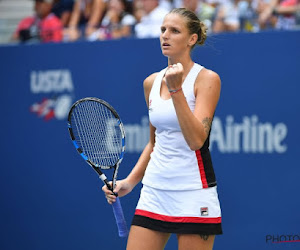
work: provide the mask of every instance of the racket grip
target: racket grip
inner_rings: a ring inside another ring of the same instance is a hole
[[[126,223],[123,212],[119,197],[117,197],[115,202],[112,204],[113,210],[117,225],[120,238],[121,237],[125,237],[128,235],[128,231]]]

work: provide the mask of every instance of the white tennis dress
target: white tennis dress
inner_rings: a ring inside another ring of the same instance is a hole
[[[166,70],[164,69],[158,73],[153,85],[149,97],[149,118],[152,125],[156,128],[155,135],[155,144],[142,182],[143,186],[132,224],[148,228],[159,231],[173,233],[222,234],[221,221],[221,212],[216,187],[216,181],[209,150],[209,137],[206,141],[201,149],[194,151],[190,149],[184,138],[177,118],[175,109],[171,98],[167,100],[162,99],[160,95],[161,83]],[[195,105],[194,85],[199,72],[204,68],[200,65],[195,63],[183,83],[182,89],[191,111],[194,111]]]

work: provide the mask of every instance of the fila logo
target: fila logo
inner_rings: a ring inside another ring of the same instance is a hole
[[[208,211],[208,207],[201,207],[200,211],[201,209],[201,216],[208,216],[209,215]]]

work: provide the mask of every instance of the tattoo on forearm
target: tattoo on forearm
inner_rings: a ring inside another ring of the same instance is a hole
[[[205,132],[208,136],[212,123],[212,118],[208,117],[207,117],[203,119],[202,122],[202,123],[204,127]]]
[[[200,234],[201,239],[204,239],[202,240],[207,241],[209,237],[209,235],[202,235]]]

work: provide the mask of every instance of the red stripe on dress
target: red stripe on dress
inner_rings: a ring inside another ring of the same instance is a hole
[[[203,187],[204,188],[208,188],[208,185],[206,175],[204,168],[204,166],[200,150],[199,150],[195,151],[195,152],[198,164],[200,175]]]
[[[172,216],[162,215],[150,212],[144,210],[136,209],[135,211],[135,215],[139,215],[151,218],[152,219],[168,222],[181,223],[211,223],[216,224],[221,223],[221,217],[210,218],[196,217],[182,217]]]

